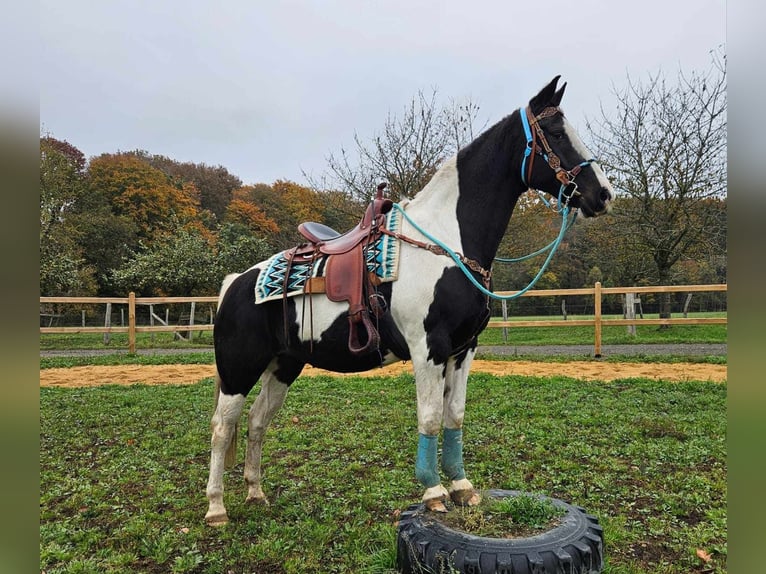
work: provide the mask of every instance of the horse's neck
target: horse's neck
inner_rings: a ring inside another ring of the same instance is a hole
[[[414,199],[405,205],[406,212],[419,226],[433,236],[444,242],[451,248],[457,250],[461,249],[459,224],[456,216],[459,191],[458,186],[458,177],[456,165],[456,155],[444,162],[424,188],[418,193]]]
[[[504,234],[514,207],[524,188],[520,180],[520,162],[512,159],[523,153],[523,135],[515,138],[507,132],[511,121],[507,118],[488,131],[454,157],[447,160],[423,189],[406,208],[416,222],[434,236],[443,241],[451,248],[477,260],[484,268],[490,268]]]

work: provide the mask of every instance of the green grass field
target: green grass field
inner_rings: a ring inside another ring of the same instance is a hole
[[[244,437],[240,442],[240,463],[225,476],[226,500],[232,522],[219,530],[204,526],[212,388],[210,379],[190,386],[109,386],[81,389],[40,388],[40,569],[48,574],[73,573],[391,573],[394,566],[396,512],[419,500],[423,492],[413,476],[417,436],[413,377],[405,375],[394,378],[299,378],[277,416],[264,445],[264,487],[273,502],[270,507],[246,507],[241,465]],[[599,518],[605,530],[606,574],[726,572],[726,385],[703,382],[672,383],[627,378],[610,383],[544,378],[474,374],[470,377],[465,435],[465,458],[469,476],[479,488],[507,488],[542,493],[582,506]],[[712,554],[707,565],[697,555],[697,548]]]

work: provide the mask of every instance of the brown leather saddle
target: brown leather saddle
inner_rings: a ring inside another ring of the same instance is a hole
[[[379,318],[385,311],[374,289],[379,283],[377,276],[367,270],[367,249],[380,238],[381,228],[385,227],[386,215],[392,208],[393,202],[383,196],[384,183],[378,186],[376,196],[367,207],[359,224],[349,231],[342,234],[323,224],[315,222],[299,223],[298,230],[308,241],[286,252],[288,264],[312,262],[325,255],[326,259],[323,277],[312,278],[305,283],[304,292],[308,294],[324,292],[331,301],[348,303],[349,336],[348,347],[352,354],[363,355],[379,347],[380,336],[371,319],[371,314]],[[364,330],[367,339],[361,343],[360,329]]]

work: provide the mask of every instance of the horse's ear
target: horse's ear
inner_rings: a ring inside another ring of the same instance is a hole
[[[539,93],[530,100],[529,105],[534,115],[538,114],[547,107],[552,106],[557,106],[563,94],[565,84],[558,94],[556,91],[557,83],[561,76],[557,74],[545,87],[541,89]],[[558,95],[558,101],[553,102]]]
[[[561,87],[554,95],[551,101],[551,105],[558,107],[560,104],[564,94],[567,83],[565,82]]]

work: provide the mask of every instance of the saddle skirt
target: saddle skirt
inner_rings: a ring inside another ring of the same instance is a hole
[[[259,266],[261,270],[255,286],[255,304],[304,294],[304,290],[309,279],[323,277],[328,258],[335,257],[319,254],[310,261],[304,262],[294,260],[290,263],[287,256],[288,250],[276,254]],[[400,241],[391,235],[381,234],[377,241],[368,245],[365,252],[367,270],[376,276],[380,283],[395,281],[398,276]],[[386,215],[385,229],[393,233],[399,233],[401,225],[401,215],[398,210],[391,210]],[[289,276],[285,276],[289,270]]]

